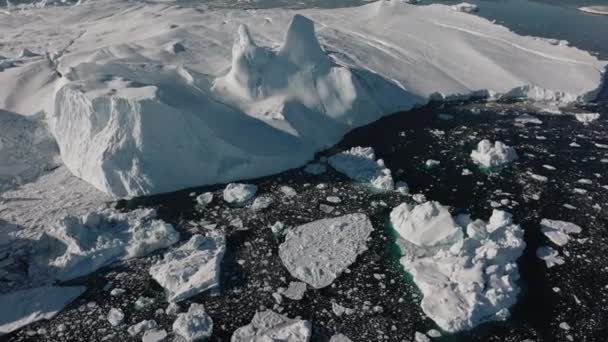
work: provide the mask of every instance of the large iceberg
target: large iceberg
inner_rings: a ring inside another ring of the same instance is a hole
[[[428,103],[430,99],[459,99],[480,95],[568,102],[593,98],[600,87],[606,62],[599,61],[588,53],[569,46],[553,45],[545,40],[520,36],[481,17],[459,13],[444,5],[414,6],[398,0],[377,2],[363,6],[337,9],[307,9],[298,11],[279,9],[240,11],[154,4],[141,7],[136,3],[110,0],[101,2],[91,0],[69,8],[50,7],[31,10],[54,21],[37,23],[38,40],[46,44],[29,47],[35,54],[16,58],[14,65],[0,73],[0,108],[27,115],[45,111],[65,165],[77,176],[115,197],[128,197],[170,191],[198,185],[222,183],[265,175],[302,165],[313,157],[315,152],[335,144],[346,132],[389,114]],[[29,23],[28,16],[12,12],[10,21],[1,26],[7,36],[17,35]],[[18,51],[29,46],[15,40],[8,49]],[[411,32],[424,32],[424,39]]]
[[[466,216],[460,216],[455,220],[450,218],[446,208],[434,202],[421,204],[413,208],[400,206],[394,209],[391,215],[391,223],[400,235],[398,243],[404,254],[401,260],[404,269],[413,276],[414,281],[424,296],[421,303],[422,310],[442,329],[449,332],[455,332],[470,329],[485,321],[506,319],[509,314],[509,307],[515,304],[520,290],[516,282],[519,277],[516,261],[522,254],[526,244],[523,239],[523,230],[512,222],[511,215],[503,211],[495,210],[487,223],[481,220],[471,220]],[[430,240],[425,237],[437,235],[436,239]]]
[[[368,217],[363,214],[350,214],[345,216],[314,221],[294,228],[288,231],[285,237],[285,241],[279,246],[279,255],[284,265],[293,276],[305,282],[314,288],[322,288],[329,285],[349,266],[355,261],[357,256],[367,250],[366,242],[373,229],[372,225]]]

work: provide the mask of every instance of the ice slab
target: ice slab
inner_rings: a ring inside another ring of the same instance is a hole
[[[555,244],[561,247],[565,246],[570,240],[572,234],[578,234],[582,232],[582,228],[574,223],[563,221],[546,219],[542,219],[540,224],[541,226],[541,232]]]
[[[0,295],[0,336],[11,332],[31,323],[44,319],[51,319],[67,305],[83,293],[86,288],[81,286],[64,287],[48,286],[33,288],[4,294]]]
[[[232,335],[231,342],[269,341],[277,342],[281,341],[300,342],[306,342],[310,340],[312,327],[309,321],[297,319],[291,319],[283,315],[274,312],[270,310],[266,310],[255,314],[250,324],[236,330]]]
[[[461,230],[466,230],[468,237],[456,239],[451,243],[423,247],[407,242],[397,242],[403,253],[401,262],[405,270],[411,274],[417,286],[423,294],[421,305],[423,312],[445,331],[454,332],[470,329],[484,322],[492,320],[503,320],[509,316],[509,307],[515,304],[520,290],[516,282],[519,277],[516,261],[523,252],[525,245],[522,228],[512,222],[511,215],[503,211],[494,210],[488,222],[461,217],[457,220]],[[444,225],[445,229],[435,228],[440,231],[452,231],[456,221],[447,218],[433,223]],[[433,222],[432,217],[426,221]]]
[[[485,139],[478,143],[477,148],[471,152],[471,158],[475,163],[487,168],[497,167],[511,162],[517,159],[518,157],[515,149],[499,141],[495,142],[493,146],[489,140]]]
[[[382,159],[376,160],[374,149],[370,147],[354,147],[349,150],[338,153],[328,158],[328,163],[336,170],[346,175],[350,178],[358,182],[369,184],[381,190],[394,190],[394,182],[390,170],[386,168]]]
[[[225,244],[224,237],[219,235],[214,235],[207,237],[200,235],[193,235],[189,241],[177,248],[166,253],[163,259],[152,266],[149,271],[150,275],[166,290],[167,300],[171,302],[177,302],[181,301],[215,287],[219,285],[220,270],[220,266],[225,250]]]
[[[366,241],[373,230],[373,226],[367,216],[363,214],[350,214],[344,216],[314,221],[294,228],[288,231],[285,237],[285,241],[279,246],[279,255],[285,267],[294,277],[317,289],[328,286],[349,266],[354,262],[357,256],[367,250]]]

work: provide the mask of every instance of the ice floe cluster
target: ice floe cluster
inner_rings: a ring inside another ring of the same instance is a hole
[[[481,220],[472,220],[467,216],[462,215],[454,219],[445,207],[436,202],[427,202],[416,206],[403,204],[395,208],[391,214],[391,223],[400,236],[398,243],[403,253],[401,262],[405,270],[413,276],[414,281],[424,296],[421,303],[422,310],[442,329],[449,332],[456,332],[472,328],[485,321],[506,319],[509,315],[509,307],[515,304],[519,290],[517,283],[519,276],[516,260],[521,256],[525,247],[522,228],[513,223],[511,215],[503,211],[495,210],[487,223]]]
[[[293,276],[314,288],[322,288],[329,285],[349,266],[356,260],[357,256],[367,250],[366,242],[373,229],[372,225],[368,217],[363,214],[351,214],[340,217],[318,220],[294,228],[288,231],[285,237],[285,241],[279,246],[279,255],[284,265]]]
[[[511,162],[519,158],[515,150],[515,149],[499,141],[495,142],[493,146],[489,140],[485,139],[478,143],[477,148],[471,152],[471,159],[477,164],[481,165],[482,167],[489,168],[500,166]]]
[[[346,175],[350,178],[358,182],[369,184],[374,187],[381,190],[394,190],[394,183],[390,169],[386,168],[382,159],[376,160],[374,149],[370,147],[354,147],[349,150],[338,153],[328,158],[328,163],[336,170]]]
[[[540,224],[541,232],[555,245],[559,247],[564,247],[573,238],[572,234],[578,234],[582,232],[582,227],[570,222],[543,218]],[[549,246],[542,246],[537,249],[536,253],[537,257],[545,261],[548,268],[558,265],[561,265],[565,263],[565,259],[560,255],[559,251]]]

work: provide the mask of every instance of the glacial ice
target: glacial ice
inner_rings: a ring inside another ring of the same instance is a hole
[[[48,45],[31,48],[45,53],[0,72],[0,107],[26,116],[45,111],[64,163],[72,173],[115,197],[129,197],[170,191],[198,185],[215,184],[266,175],[302,165],[313,157],[315,152],[335,144],[346,132],[386,115],[427,103],[430,98],[465,98],[472,95],[487,95],[564,102],[594,98],[600,86],[605,62],[575,48],[517,35],[483,18],[454,12],[446,5],[413,6],[401,1],[380,1],[360,7],[300,10],[270,9],[253,12],[216,9],[198,12],[196,8],[168,7],[155,3],[140,9],[133,3],[110,0],[102,3],[90,1],[60,11],[54,7],[31,9],[43,17],[52,17],[62,23],[58,31],[54,23],[39,22],[39,38],[50,46],[70,46],[62,51],[44,51]],[[20,16],[2,27],[9,36],[27,25]],[[413,32],[423,32],[435,44],[422,44]],[[15,40],[9,48],[17,52],[26,46]],[[174,22],[183,23],[178,31],[166,29]],[[161,15],[140,19],[157,10]],[[315,33],[313,21],[324,28]],[[467,66],[476,65],[475,74]],[[79,32],[77,40],[71,32]]]
[[[67,216],[46,230],[38,245],[40,250],[34,257],[34,267],[41,271],[48,273],[53,278],[64,281],[88,274],[100,268],[117,261],[146,255],[153,251],[171,246],[179,240],[179,233],[169,224],[155,218],[156,214],[154,210],[148,209],[139,209],[126,213],[121,213],[108,209],[98,211],[93,211],[82,217]]]
[[[257,312],[254,316],[250,324],[236,330],[232,335],[231,342],[244,342],[259,341],[278,342],[282,341],[299,342],[307,342],[310,340],[312,327],[309,321],[297,319],[291,319],[283,315],[274,312],[270,310],[261,312]]]
[[[227,202],[233,204],[242,204],[248,201],[254,197],[257,191],[257,186],[250,184],[235,183],[231,183],[226,186],[223,192],[223,199]]]
[[[344,216],[314,221],[294,228],[288,231],[285,237],[285,241],[279,246],[279,255],[283,264],[291,274],[294,277],[317,289],[328,286],[349,266],[354,262],[357,256],[367,250],[366,241],[373,230],[373,226],[365,214],[350,214]]]
[[[206,237],[199,235],[193,235],[191,239],[182,245],[166,253],[163,259],[150,267],[149,273],[166,291],[168,302],[179,302],[219,285],[220,266],[225,250],[225,244],[224,237],[220,235],[213,235]]]
[[[179,335],[187,341],[197,341],[204,340],[212,336],[213,328],[213,323],[202,304],[192,303],[186,313],[179,313],[173,324],[173,332]]]
[[[350,178],[358,182],[369,184],[381,190],[394,190],[394,183],[390,169],[386,168],[382,159],[376,160],[374,149],[370,147],[354,147],[349,150],[338,153],[328,158],[328,163],[336,170],[346,175]]]
[[[33,288],[2,294],[0,296],[0,323],[0,336],[9,333],[29,324],[40,320],[52,318],[67,305],[83,293],[86,288],[81,286],[62,287],[50,286],[45,286],[41,287]]]
[[[563,221],[546,219],[542,219],[540,224],[541,228],[541,232],[552,242],[558,246],[562,247],[566,245],[570,240],[572,234],[578,234],[582,232],[582,228],[574,223]]]
[[[401,262],[405,270],[413,276],[414,281],[424,296],[421,305],[423,312],[445,331],[454,332],[470,329],[486,321],[505,319],[509,314],[508,308],[515,304],[520,290],[516,283],[519,277],[516,261],[523,252],[525,245],[522,228],[512,222],[511,215],[503,211],[495,210],[487,223],[481,220],[471,220],[466,216],[459,216],[457,220],[452,219],[441,204],[428,202],[413,208],[402,204],[391,212],[391,223],[398,231],[403,240],[397,240],[403,254]],[[423,234],[409,234],[428,231],[438,233],[438,238],[422,240],[416,239]],[[426,243],[424,248],[405,239],[416,237],[414,241]],[[465,238],[462,231],[466,231],[467,235]],[[448,236],[447,240],[439,237]]]
[[[506,145],[500,141],[496,141],[493,146],[489,140],[485,139],[478,143],[477,149],[471,152],[471,158],[475,163],[487,168],[497,167],[508,163],[518,159],[516,151],[511,147]]]

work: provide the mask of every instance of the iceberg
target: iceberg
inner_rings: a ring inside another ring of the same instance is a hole
[[[515,304],[520,291],[517,282],[519,275],[516,261],[522,254],[526,244],[523,239],[523,231],[520,226],[513,223],[511,215],[503,211],[494,210],[488,222],[480,220],[471,220],[466,216],[459,216],[457,220],[452,219],[446,209],[439,204],[426,202],[413,208],[400,205],[391,212],[391,223],[403,239],[397,241],[403,253],[401,262],[405,270],[413,276],[413,280],[423,295],[421,305],[423,312],[445,331],[456,332],[470,329],[484,322],[492,320],[503,320],[509,316],[509,307]],[[419,242],[422,246],[412,243]]]
[[[166,253],[163,259],[151,266],[149,272],[153,279],[157,281],[166,291],[168,302],[179,302],[219,285],[220,270],[220,266],[225,250],[225,240],[223,235],[213,235],[206,237],[197,234],[192,236],[189,241],[177,248]]]
[[[518,156],[515,149],[499,141],[495,142],[493,146],[489,140],[485,139],[478,143],[477,149],[471,152],[471,158],[475,163],[487,168],[497,167],[511,162],[518,159]]]
[[[366,242],[373,229],[372,225],[368,217],[363,214],[350,214],[343,216],[315,221],[293,228],[286,233],[285,240],[279,247],[279,256],[283,264],[291,274],[294,277],[317,289],[328,286],[349,266],[354,262],[357,256],[367,250]]]
[[[38,22],[39,40],[49,43],[35,51],[56,45],[67,48],[27,58],[0,73],[0,108],[24,115],[46,112],[51,132],[56,139],[63,162],[72,173],[114,197],[132,197],[258,177],[301,166],[313,159],[314,153],[334,145],[346,132],[390,114],[426,104],[431,100],[488,96],[522,98],[562,103],[595,98],[600,88],[606,63],[582,50],[518,35],[483,18],[456,12],[444,5],[415,6],[402,1],[379,1],[359,7],[302,10],[268,9],[254,11],[238,11],[153,4],[143,8],[134,3],[110,0],[102,2],[88,1],[76,6],[35,8],[36,15],[56,18],[64,24],[59,29],[52,23]],[[9,37],[27,25],[27,16],[16,16],[2,27]],[[25,47],[20,41],[10,42],[7,48],[16,52]],[[428,45],[412,32],[423,32],[434,44]]]
[[[156,218],[156,212],[151,209],[139,209],[126,213],[117,212],[110,209],[98,211],[93,211],[81,217],[68,215],[46,230],[37,245],[38,251],[33,259],[33,267],[48,274],[55,279],[64,281],[89,274],[100,268],[117,261],[144,256],[156,250],[171,246],[179,240],[179,233],[169,224]]]

